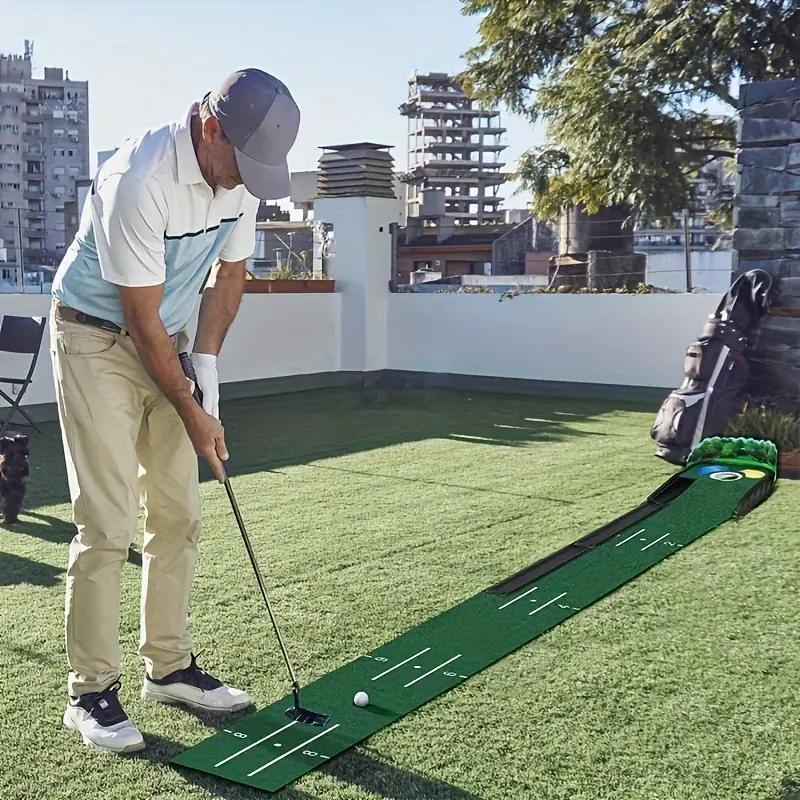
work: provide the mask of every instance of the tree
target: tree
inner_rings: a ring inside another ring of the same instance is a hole
[[[462,0],[463,14],[480,15],[479,44],[467,53],[468,68],[462,77],[466,88],[480,100],[505,103],[515,112],[547,122],[548,143],[525,153],[516,172],[525,187],[533,192],[535,214],[552,220],[566,204],[581,204],[591,212],[608,205],[624,205],[663,219],[688,205],[691,177],[713,159],[734,155],[735,129],[733,117],[709,113],[705,104],[717,100],[732,111],[739,105],[733,89],[737,83],[797,76],[800,65],[800,3],[795,0],[731,0],[722,3],[702,0]]]

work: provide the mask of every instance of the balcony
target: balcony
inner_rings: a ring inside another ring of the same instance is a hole
[[[235,399],[247,384],[224,383],[222,406],[231,458],[226,465],[256,549],[269,574],[291,576],[291,585],[279,581],[274,601],[292,622],[292,642],[307,655],[309,679],[350,660],[635,507],[675,470],[654,458],[646,429],[655,412],[653,402],[494,391],[460,388],[328,387],[290,394],[299,370],[339,364],[317,314],[320,307],[306,298],[246,297],[220,362],[229,377],[285,373],[282,394]],[[286,797],[331,799],[349,796],[458,800],[553,797],[528,786],[553,786],[553,775],[567,775],[591,797],[599,779],[617,796],[621,772],[595,749],[599,736],[644,786],[684,786],[653,761],[672,752],[688,793],[628,796],[690,797],[699,775],[713,787],[720,777],[745,781],[770,758],[776,775],[786,762],[778,742],[791,740],[796,710],[791,702],[794,651],[772,637],[777,630],[791,640],[797,605],[793,591],[772,592],[773,584],[787,578],[796,544],[800,486],[784,480],[775,497],[741,523],[728,523],[546,635],[380,737],[380,759],[371,748],[344,754]],[[543,356],[550,368],[559,361],[579,379],[588,342],[606,331],[589,305],[600,298],[518,297],[504,303],[478,294],[395,297],[389,356],[396,364],[456,372],[476,363],[469,352],[494,350],[494,374],[512,365],[502,355],[509,346],[533,369]],[[13,530],[0,530],[2,582],[14,601],[0,604],[0,621],[19,659],[47,658],[55,673],[60,651],[54,618],[63,598],[66,543],[73,534],[58,424],[52,422],[31,443],[36,467],[23,520]],[[234,539],[226,495],[203,472],[204,548],[193,596],[192,622],[196,640],[216,642],[224,629],[224,652],[270,669],[243,669],[254,694],[269,703],[285,693],[273,643],[252,633],[260,629],[246,558]],[[48,743],[48,768],[40,771],[29,740],[9,740],[22,774],[35,774],[42,797],[59,797],[59,786],[69,785],[72,797],[91,798],[98,776],[75,769],[77,740],[62,734]],[[175,800],[188,800],[210,785],[219,798],[256,797],[255,791],[181,771],[155,769],[150,762],[105,758],[103,784],[118,787],[120,797],[144,797],[129,789],[131,763]],[[165,740],[147,737],[159,760],[215,731],[203,717],[131,703],[143,719],[166,720]],[[581,308],[569,339],[557,340],[549,311],[537,347],[522,339],[543,307]],[[754,743],[767,730],[767,741],[743,747],[731,767],[725,712],[732,707]],[[140,576],[138,539],[123,573],[129,624]],[[5,690],[19,696],[30,690],[30,669],[12,669],[5,677]],[[552,597],[521,596],[520,627],[540,618],[529,615]],[[542,758],[519,755],[513,748],[528,741],[533,718]],[[33,400],[51,369],[45,352],[31,389]],[[429,738],[447,752],[444,769],[431,759]],[[46,312],[48,297],[24,299],[25,308]],[[577,743],[584,743],[589,753],[571,764]],[[784,671],[770,677],[754,661]],[[325,732],[312,727],[294,741]],[[777,566],[764,567],[768,554],[776,553]],[[703,323],[699,305],[690,330]],[[696,703],[704,723],[694,730]],[[585,758],[598,759],[587,776]],[[358,636],[340,633],[345,624]]]

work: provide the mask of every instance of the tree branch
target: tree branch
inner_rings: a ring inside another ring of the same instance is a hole
[[[707,85],[705,88],[724,102],[737,109],[740,108],[740,101],[727,90],[727,88],[720,84],[712,84]]]

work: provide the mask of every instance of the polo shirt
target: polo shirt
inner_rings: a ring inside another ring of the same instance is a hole
[[[65,253],[55,277],[52,290],[55,297],[69,307],[125,327],[118,287],[164,285],[160,316],[169,335],[182,331],[193,315],[202,286],[216,260],[235,261],[247,259],[254,250],[256,212],[260,202],[241,185],[233,189],[211,189],[202,176],[190,135],[190,120],[198,105],[194,104],[184,120],[148,132],[124,145],[99,168],[83,207],[77,235]]]

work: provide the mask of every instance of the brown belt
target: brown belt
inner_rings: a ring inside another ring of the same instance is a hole
[[[88,325],[99,328],[120,335],[128,335],[126,331],[120,326],[110,321],[90,315],[67,306],[59,302],[56,306],[56,315],[59,319],[70,322]]]
[[[64,321],[92,326],[118,335],[129,336],[128,332],[117,324],[107,320],[90,315],[67,306],[60,302],[56,302],[55,311],[56,317]],[[178,340],[180,334],[175,333],[169,337],[173,344],[177,344]]]

